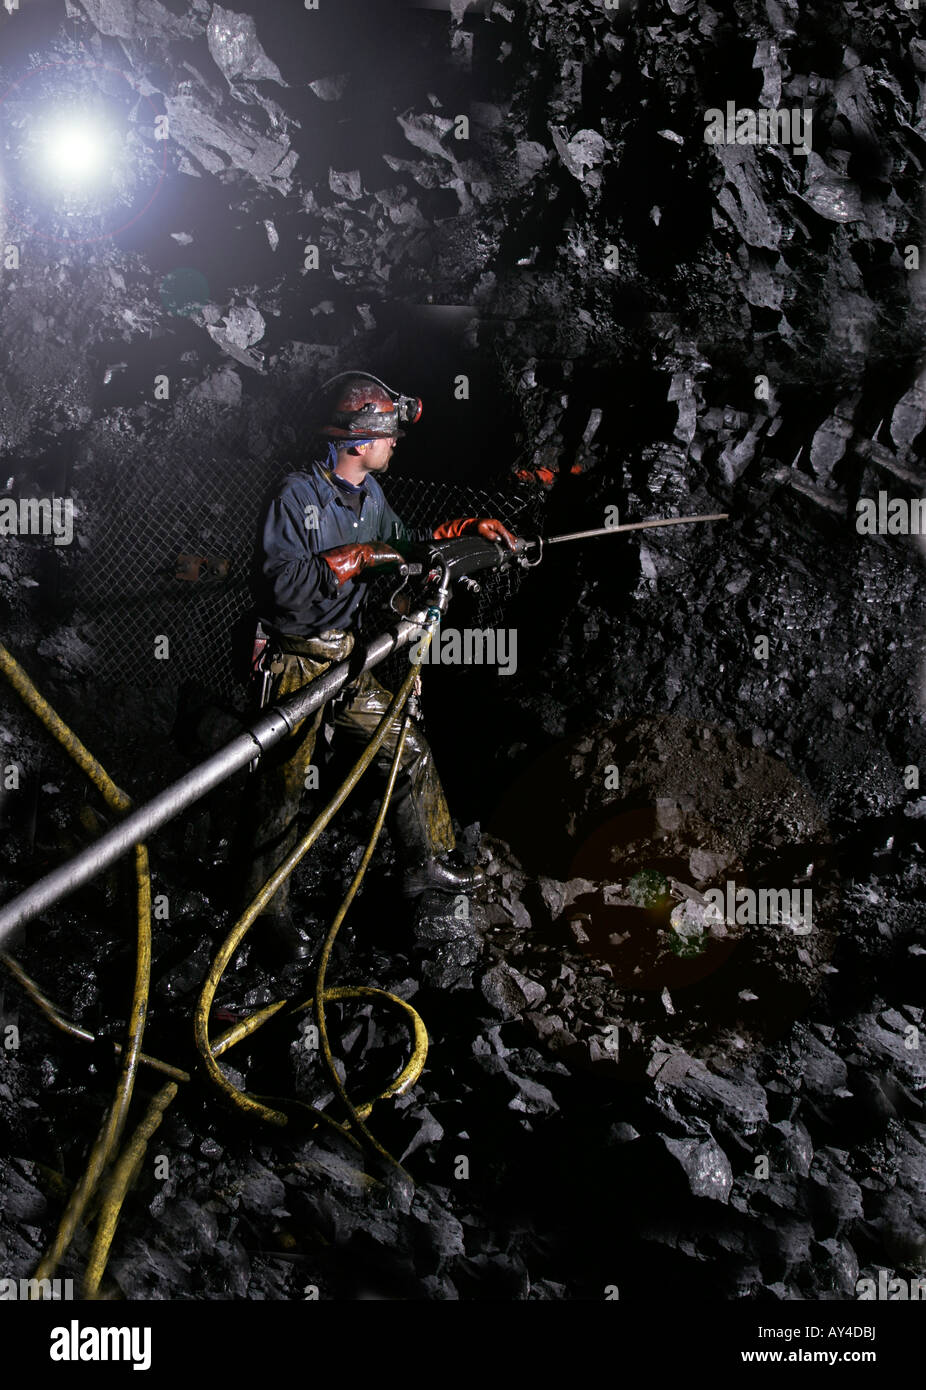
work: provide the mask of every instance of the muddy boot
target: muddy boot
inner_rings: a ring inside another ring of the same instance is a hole
[[[250,939],[254,941],[256,952],[269,962],[282,964],[306,960],[314,954],[315,946],[297,923],[287,906],[282,910],[268,911],[257,918],[251,930]]]
[[[435,834],[434,825],[450,824],[440,785],[436,783],[437,796],[433,797],[432,787],[413,777],[404,780],[393,800],[390,810],[390,830],[398,856],[404,867],[401,890],[405,898],[415,898],[428,891],[435,891],[453,895],[470,893],[486,882],[482,868],[455,868],[446,862],[447,841]],[[432,809],[432,796],[437,805]]]
[[[440,858],[433,857],[415,866],[406,867],[402,883],[402,893],[407,898],[414,898],[427,891],[436,891],[449,894],[469,894],[485,884],[485,873],[479,865],[466,869],[456,869],[448,865]]]

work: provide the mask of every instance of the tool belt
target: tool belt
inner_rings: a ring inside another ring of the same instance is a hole
[[[352,632],[328,628],[312,638],[278,633],[258,620],[256,629],[252,661],[252,673],[257,685],[257,698],[262,709],[268,703],[274,674],[279,675],[283,669],[283,657],[287,655],[302,656],[313,660],[331,663],[346,659],[353,650],[356,641]],[[343,698],[343,690],[335,699]]]

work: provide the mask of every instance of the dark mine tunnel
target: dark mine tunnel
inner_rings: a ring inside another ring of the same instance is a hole
[[[875,1304],[926,1299],[925,831],[926,433],[926,42],[917,1],[705,0],[178,0],[4,0],[0,8],[0,1300],[31,1304],[10,1327],[37,1362],[119,1359],[165,1368],[183,1305],[220,1304],[262,1329],[270,1304],[325,1301],[608,1302],[630,1342],[708,1302],[734,1318],[717,1349],[735,1365],[765,1341],[786,1360],[889,1360],[908,1323],[875,1333]],[[153,1350],[110,1327],[144,1320],[154,1328]]]

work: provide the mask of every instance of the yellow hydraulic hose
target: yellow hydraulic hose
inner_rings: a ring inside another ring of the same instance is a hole
[[[160,1125],[164,1112],[178,1092],[178,1085],[172,1081],[166,1083],[151,1102],[144,1118],[123,1150],[112,1170],[107,1187],[84,1280],[82,1294],[85,1299],[95,1299],[97,1294],[126,1193],[141,1167],[148,1142]]]
[[[248,1036],[286,1008],[295,1015],[312,1007],[312,998],[292,1008],[286,1001],[274,1002],[235,1024],[214,1046],[209,1040],[208,1019],[212,1001],[225,968],[262,906],[268,902],[286,875],[309,849],[369,765],[387,733],[395,711],[406,703],[418,672],[413,670],[391,703],[373,737],[339,789],[283,866],[271,877],[230,932],[217,955],[194,1014],[194,1032],[207,1072],[225,1096],[239,1109],[277,1125],[289,1124],[290,1115],[265,1103],[269,1100],[243,1092],[226,1079],[215,1058]],[[353,1121],[370,1145],[406,1177],[410,1176],[378,1142],[363,1122],[372,1107],[372,1101],[357,1109],[347,1096],[336,1070],[327,1035],[322,999],[377,997],[390,1000],[405,1010],[412,1020],[414,1042],[411,1060],[378,1099],[401,1093],[420,1076],[427,1054],[427,1034],[419,1014],[406,1002],[383,990],[361,986],[324,990],[325,969],[337,932],[361,883],[382,828],[397,775],[408,727],[406,714],[391,763],[388,782],[369,843],[324,944],[318,974],[315,1003],[324,1054],[338,1092]],[[117,1162],[104,1198],[83,1288],[84,1298],[96,1298],[125,1197],[143,1160],[148,1142],[178,1090],[170,1083],[157,1092],[142,1123]],[[281,1102],[308,1112],[314,1122],[327,1121],[354,1144],[356,1139],[324,1113],[297,1100]]]
[[[382,718],[375,732],[341,786],[296,847],[263,887],[230,932],[217,953],[194,1011],[194,1035],[207,1074],[227,1099],[240,1110],[278,1126],[285,1126],[289,1121],[286,1113],[239,1089],[225,1077],[217,1063],[209,1038],[209,1014],[221,978],[248,930],[284,880],[318,838],[369,766],[388,733],[392,721],[409,699],[419,671],[413,666]],[[324,972],[334,939],[365,872],[380,832],[397,773],[407,727],[405,723],[400,734],[390,770],[389,781],[374,831],[360,866],[326,940],[319,973],[321,985],[316,991],[315,1004],[318,1012],[318,1000],[323,988]],[[411,1074],[406,1077],[407,1067],[388,1092],[401,1080],[404,1087],[412,1083],[423,1068],[426,1052],[420,1045],[420,1036],[416,1027]],[[339,1094],[352,1111],[334,1067],[324,1026],[323,1005],[319,1018],[319,1029],[327,1062]],[[394,1001],[418,1018],[403,1000]]]
[[[0,960],[33,1001],[55,1026],[68,1035],[89,1042],[95,1041],[95,1035],[64,1018],[17,961],[7,953],[0,953]]]
[[[100,763],[96,760],[39,692],[25,671],[5,647],[0,644],[0,670],[31,712],[35,714],[100,790],[114,809],[127,812],[131,807],[130,798],[113,783]]]
[[[69,1036],[88,1042],[98,1041],[96,1035],[66,1019],[44,994],[34,980],[28,975],[19,962],[7,954],[0,953],[0,961],[18,983],[54,1026]],[[140,1064],[159,1071],[179,1081],[190,1080],[188,1073],[141,1051],[138,1058]],[[125,1048],[114,1040],[112,1045],[115,1052],[121,1056]]]
[[[382,828],[393,791],[408,730],[409,716],[406,710],[392,761],[387,785],[376,821],[367,847],[346,894],[336,914],[322,948],[317,974],[315,998],[315,1012],[324,1056],[337,1092],[354,1125],[377,1152],[400,1171],[405,1178],[409,1176],[401,1166],[375,1138],[364,1123],[364,1119],[352,1103],[336,1069],[327,1031],[325,1012],[325,979],[329,957],[340,927],[364,877]],[[406,1071],[412,1069],[416,1078],[423,1068],[427,1050],[426,1034],[424,1046],[420,1053],[417,1045]],[[413,684],[415,674],[414,670],[409,675]]]
[[[129,1023],[121,1073],[113,1102],[93,1148],[84,1174],[74,1189],[53,1243],[36,1270],[36,1279],[50,1279],[70,1244],[102,1175],[120,1140],[133,1093],[147,1013],[151,963],[151,890],[147,851],[144,845],[135,845],[135,862],[137,885],[137,938],[136,969]],[[114,783],[100,763],[95,759],[39,692],[25,671],[0,643],[0,670],[26,705],[40,720],[94,784],[112,809],[123,813],[131,808],[130,798]]]
[[[336,935],[361,884],[380,835],[397,776],[410,719],[406,713],[391,762],[388,783],[368,846],[322,947],[315,996],[295,1006],[284,1000],[268,1005],[239,1021],[212,1044],[208,1032],[209,1011],[223,973],[251,925],[330,821],[374,759],[394,720],[407,703],[419,673],[413,669],[391,702],[373,736],[345,780],[294,851],[266,883],[226,938],[214,961],[194,1015],[194,1033],[209,1077],[235,1106],[276,1125],[287,1125],[290,1115],[265,1103],[276,1098],[251,1096],[230,1084],[220,1070],[216,1058],[285,1010],[289,1016],[315,1008],[324,1056],[350,1122],[376,1151],[409,1177],[363,1124],[375,1101],[403,1092],[421,1074],[427,1054],[427,1034],[420,1016],[406,1001],[373,986],[325,987],[327,965]],[[136,847],[139,928],[135,990],[127,1047],[113,1046],[124,1055],[119,1090],[93,1149],[84,1176],[73,1192],[53,1245],[36,1272],[36,1278],[50,1278],[70,1243],[121,1136],[140,1062],[172,1077],[150,1103],[144,1117],[111,1170],[102,1199],[98,1225],[84,1281],[84,1297],[96,1298],[125,1197],[141,1166],[146,1148],[178,1090],[176,1082],[189,1081],[189,1073],[140,1051],[147,1007],[151,958],[150,883],[146,850],[141,844]],[[409,1017],[413,1039],[411,1057],[398,1076],[374,1099],[355,1106],[336,1072],[328,1038],[324,1008],[325,1001],[365,997],[389,1000]],[[0,671],[96,785],[114,810],[126,811],[132,803],[42,697],[17,662],[0,645]],[[94,1035],[65,1019],[13,957],[0,953],[0,960],[56,1028],[82,1040],[94,1041]],[[275,1102],[303,1113],[314,1124],[325,1122],[357,1148],[361,1147],[347,1125],[295,1097]],[[433,624],[428,628],[425,642],[432,640]]]

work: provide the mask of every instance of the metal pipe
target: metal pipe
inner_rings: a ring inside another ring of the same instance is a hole
[[[395,629],[372,639],[363,652],[363,661],[359,666],[356,657],[343,660],[285,700],[265,710],[240,735],[124,819],[88,847],[0,907],[0,945],[21,926],[100,874],[136,844],[144,843],[158,829],[287,736],[307,716],[329,700],[353,676],[376,665],[423,633],[426,619],[424,614],[400,621]]]

